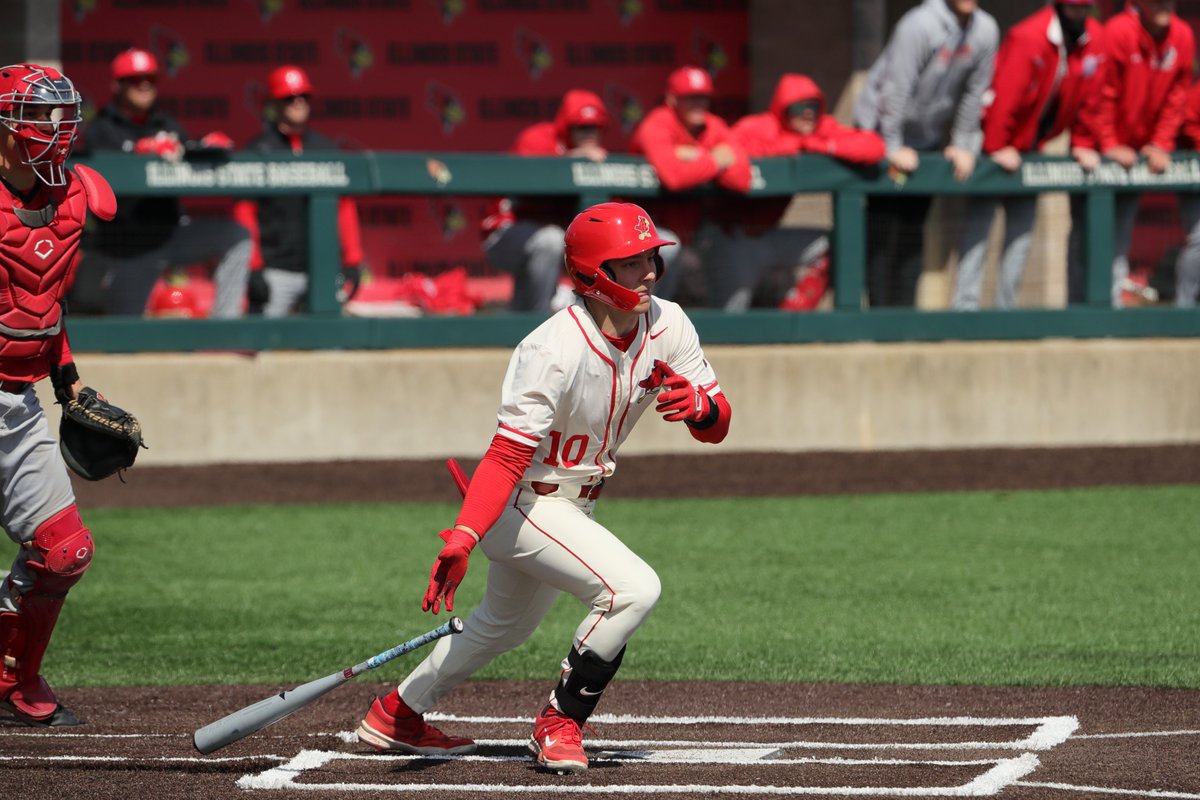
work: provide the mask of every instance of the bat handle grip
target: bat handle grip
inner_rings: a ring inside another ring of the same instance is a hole
[[[351,670],[355,676],[363,671],[376,668],[387,662],[445,636],[462,632],[464,624],[460,617],[454,616],[442,625],[409,641],[374,656]]]

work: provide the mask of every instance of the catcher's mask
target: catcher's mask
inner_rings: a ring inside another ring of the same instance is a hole
[[[595,205],[578,214],[568,227],[565,234],[565,266],[577,292],[584,296],[593,297],[620,310],[629,311],[636,307],[640,299],[637,292],[619,285],[604,264],[608,260],[629,258],[653,249],[657,276],[661,277],[666,266],[657,248],[677,243],[659,237],[656,227],[645,210],[633,203],[610,202]]]
[[[66,183],[65,162],[69,156],[81,122],[81,97],[70,80],[55,69],[32,64],[20,64],[0,68],[0,122],[15,138],[22,163],[32,167],[37,177],[49,186],[60,186]]]

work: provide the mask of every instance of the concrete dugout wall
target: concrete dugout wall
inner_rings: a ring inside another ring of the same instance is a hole
[[[1137,339],[715,347],[705,349],[736,412],[725,448],[741,451],[856,451],[941,448],[1174,444],[1200,442],[1200,340]],[[150,448],[139,457],[139,464],[170,465],[480,456],[491,439],[508,349],[266,352],[253,355],[209,354],[77,355],[84,381],[141,418]],[[625,454],[704,453],[709,447],[693,442],[685,431],[650,415],[621,450]],[[47,380],[37,388],[55,426],[58,415]]]

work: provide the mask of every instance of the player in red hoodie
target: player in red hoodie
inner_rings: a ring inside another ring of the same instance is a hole
[[[729,197],[720,218],[728,233],[725,243],[731,249],[727,255],[710,260],[709,282],[714,306],[738,311],[749,306],[756,288],[773,270],[784,269],[796,272],[795,285],[779,305],[786,310],[812,310],[820,300],[829,284],[829,241],[825,229],[779,227],[791,196],[764,198]],[[842,125],[827,110],[825,96],[815,82],[803,74],[784,74],[777,82],[768,111],[745,116],[732,127],[733,136],[749,158],[782,157],[811,153],[827,155],[855,164],[874,165],[883,160],[886,148],[881,137],[876,133]]]
[[[982,116],[983,153],[1010,174],[1020,169],[1023,155],[1037,152],[1048,142],[1070,128],[1076,136],[1077,118],[1086,98],[1097,91],[1103,74],[1098,42],[1102,25],[1094,18],[1095,0],[1058,0],[1017,23],[1005,36],[997,55],[990,95]],[[997,309],[1016,307],[1018,288],[1028,259],[1037,207],[1036,195],[1014,195],[1002,197],[972,197],[967,206],[955,286],[951,303],[954,309],[971,310],[979,308],[988,236],[997,205],[1003,205],[1005,230],[994,304]]]
[[[1104,24],[1100,51],[1104,60],[1101,89],[1090,97],[1080,116],[1084,126],[1072,151],[1085,167],[1098,165],[1100,154],[1130,170],[1143,156],[1150,172],[1158,174],[1167,170],[1182,121],[1194,58],[1194,36],[1189,26],[1174,13],[1175,0],[1131,0],[1130,6]],[[1118,193],[1116,199],[1112,301],[1114,308],[1122,305],[1122,289],[1128,281],[1129,266],[1127,257],[1139,199],[1136,193]],[[1086,207],[1083,195],[1071,195],[1072,227],[1068,256],[1068,300],[1073,303],[1084,301],[1086,280],[1082,256],[1083,217]]]
[[[497,267],[513,274],[514,287],[509,309],[516,311],[550,311],[556,300],[556,288],[565,281],[565,297],[573,296],[563,265],[565,228],[577,211],[575,198],[554,196],[501,197],[483,220],[484,250],[489,260]],[[561,156],[603,162],[609,154],[602,141],[609,123],[609,114],[601,98],[591,90],[573,89],[566,92],[553,120],[536,123],[520,131],[509,153],[525,156]],[[668,268],[678,252],[678,246],[663,247],[662,255]],[[673,239],[665,229],[659,228],[666,238]],[[655,295],[665,296],[661,288]]]

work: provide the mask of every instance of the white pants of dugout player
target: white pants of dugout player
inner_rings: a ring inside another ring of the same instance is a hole
[[[563,661],[563,675],[556,696],[565,714],[586,718],[618,666],[626,643],[651,612],[660,594],[660,581],[652,568],[592,517],[595,500],[536,495],[528,486],[519,487],[507,509],[479,545],[490,561],[486,590],[482,601],[466,621],[464,633],[439,640],[431,652],[398,687],[401,698],[416,712],[428,711],[448,692],[499,655],[520,645],[535,631],[562,591],[572,594],[589,609],[575,632],[571,656]],[[587,682],[586,692],[568,691],[572,671]],[[581,700],[588,708],[577,707]]]

